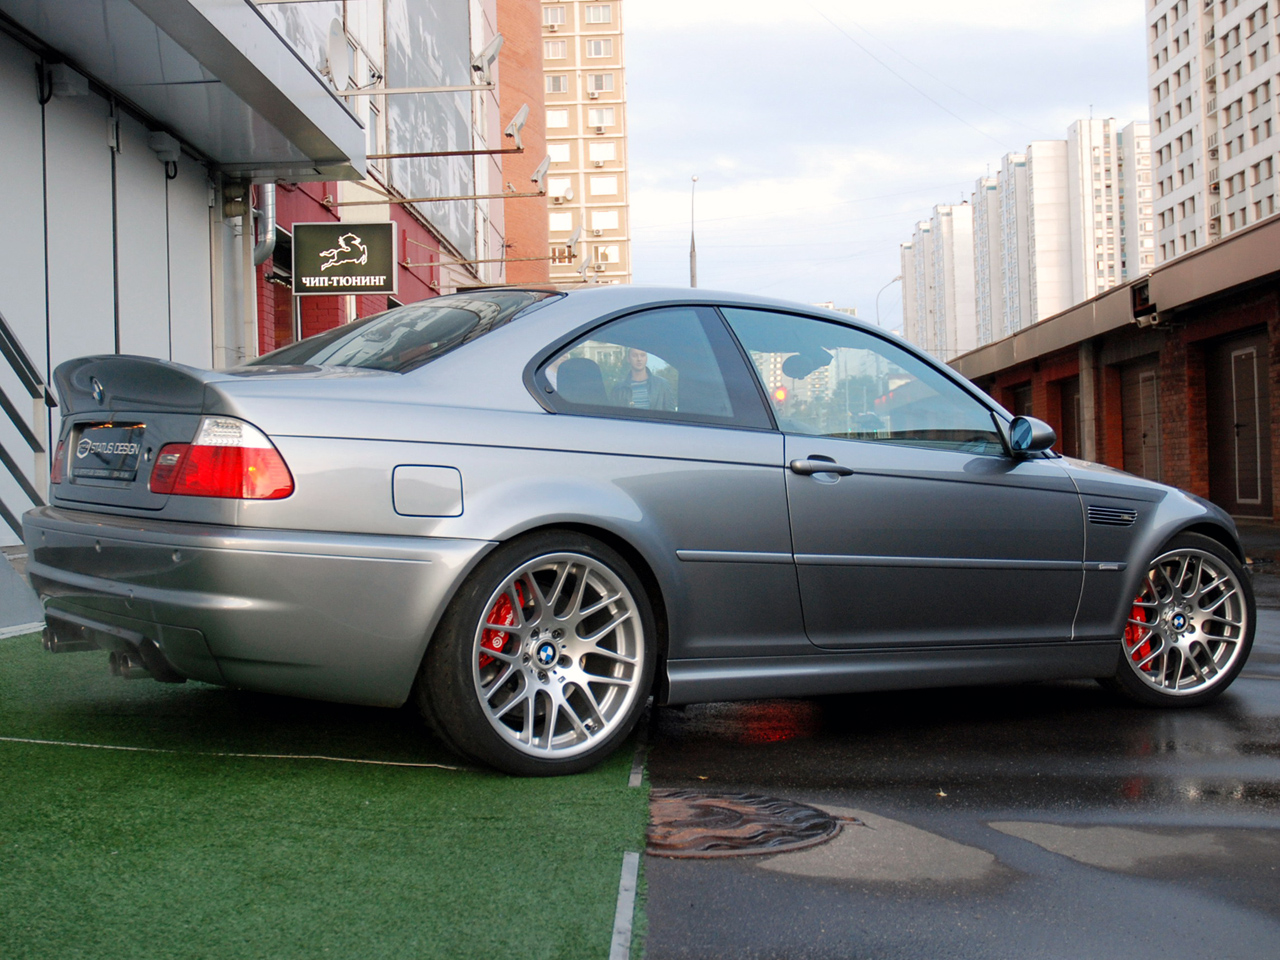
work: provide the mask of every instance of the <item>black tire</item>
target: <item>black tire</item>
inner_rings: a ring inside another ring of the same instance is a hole
[[[1148,564],[1147,576],[1131,610],[1142,615],[1143,621],[1131,619],[1120,649],[1115,676],[1098,680],[1103,686],[1140,704],[1156,707],[1195,707],[1213,700],[1230,686],[1249,658],[1256,626],[1256,604],[1249,576],[1235,555],[1218,541],[1200,534],[1184,533],[1172,538]],[[1207,574],[1209,586],[1221,578],[1225,585],[1200,595]],[[1181,564],[1181,557],[1189,558],[1188,565]],[[1186,593],[1189,586],[1197,596]]]
[[[647,701],[658,653],[652,607],[640,580],[626,560],[608,545],[575,531],[538,532],[501,545],[479,564],[450,603],[427,649],[415,687],[415,697],[426,722],[456,751],[511,774],[525,776],[565,775],[584,771],[607,757],[631,733]]]

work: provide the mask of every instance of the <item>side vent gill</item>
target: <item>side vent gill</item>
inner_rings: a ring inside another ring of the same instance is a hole
[[[1136,521],[1138,514],[1136,509],[1093,505],[1089,505],[1087,509],[1089,523],[1112,526],[1130,526]]]

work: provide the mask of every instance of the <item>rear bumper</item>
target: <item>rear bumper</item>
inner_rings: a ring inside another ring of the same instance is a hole
[[[88,622],[130,632],[152,640],[181,675],[259,691],[370,705],[399,705],[406,700],[428,639],[456,586],[493,544],[483,541],[302,532],[178,523],[41,507],[23,516],[29,579],[49,612],[63,611]]]

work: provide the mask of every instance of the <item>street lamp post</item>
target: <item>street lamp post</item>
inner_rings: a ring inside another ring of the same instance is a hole
[[[693,175],[691,189],[691,234],[690,257],[690,288],[697,288],[697,271],[695,229],[695,214],[696,184],[699,179],[697,175]]]
[[[903,280],[903,275],[898,275],[891,280],[878,291],[875,302],[876,312],[876,323],[878,328],[880,325],[880,311],[879,307],[880,297],[883,292],[895,283]]]

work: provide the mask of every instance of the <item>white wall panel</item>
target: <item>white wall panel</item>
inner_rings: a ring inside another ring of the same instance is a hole
[[[43,378],[47,374],[45,332],[44,216],[41,183],[41,113],[37,98],[34,57],[5,37],[0,35],[0,182],[6,185],[0,216],[0,313]],[[7,416],[0,414],[0,444],[30,481],[39,489],[43,470],[37,468],[37,457]],[[34,423],[36,412],[28,394],[5,361],[0,361],[0,388],[39,436],[43,431]],[[27,495],[6,469],[0,466],[0,501],[18,518],[31,505]],[[17,544],[18,538],[4,523],[0,523],[0,545]]]
[[[121,117],[121,149],[116,158],[116,182],[120,343],[120,352],[168,359],[170,355],[169,300],[165,166],[147,144],[148,130],[129,117]]]
[[[38,368],[45,374],[44,219],[41,186],[41,113],[37,98],[34,57],[0,34],[0,183],[6,184],[0,222],[0,312]],[[9,393],[8,380],[3,385]]]
[[[45,108],[46,126],[47,205],[49,224],[49,297],[51,366],[55,367],[65,360],[91,354],[115,352],[112,210],[110,151],[107,142],[107,105],[101,98],[91,95],[62,99],[54,97]]]
[[[178,176],[167,183],[170,302],[170,323],[173,360],[205,369],[214,365],[212,327],[209,183],[207,171],[203,165],[184,156],[179,162]]]

